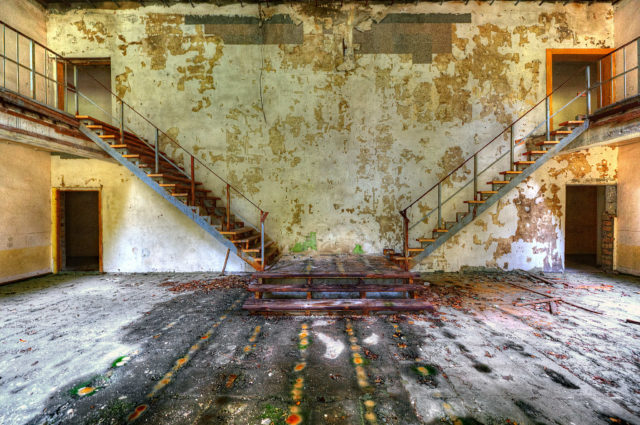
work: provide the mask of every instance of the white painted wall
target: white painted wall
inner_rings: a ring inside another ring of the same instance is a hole
[[[227,249],[136,177],[125,168],[114,162],[92,159],[63,159],[54,155],[51,164],[51,180],[54,188],[94,188],[102,190],[103,267],[105,272],[162,272],[221,271]],[[246,271],[245,262],[230,254],[227,271]]]

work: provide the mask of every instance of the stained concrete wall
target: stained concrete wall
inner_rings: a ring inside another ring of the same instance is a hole
[[[616,47],[621,46],[640,36],[640,19],[638,19],[638,15],[640,7],[640,0],[622,0],[614,5],[615,28],[614,26],[615,44]],[[630,94],[640,94],[638,84],[640,78],[637,71],[632,71],[627,76],[627,92]],[[627,47],[627,54],[626,62],[628,67],[632,67],[638,65],[638,50],[637,45]],[[620,98],[620,92],[623,86],[622,82],[618,80],[617,94]],[[616,58],[618,64],[623,63],[623,59],[619,53]]]
[[[615,45],[616,47],[620,46],[639,36],[640,36],[640,21],[638,18],[638,11],[640,7],[640,0],[622,0],[614,5]]]
[[[359,243],[367,253],[380,253],[385,247],[400,248],[401,220],[398,211],[545,95],[545,48],[613,46],[613,9],[607,4],[546,4],[496,2],[493,6],[477,3],[346,6],[282,5],[262,9],[263,17],[278,17],[283,33],[271,29],[260,36],[252,20],[233,17],[259,17],[258,5],[144,7],[114,10],[76,10],[49,14],[49,45],[71,56],[111,57],[113,89],[271,213],[266,223],[269,234],[287,251],[314,231],[320,251],[349,252]],[[482,238],[476,245],[468,232],[465,242],[447,244],[425,268],[456,269],[464,265],[558,269],[562,267],[563,184],[570,179],[598,179],[597,163],[603,159],[614,165],[616,154],[605,149],[584,154],[578,159],[588,170],[548,177],[543,170],[493,210],[496,219],[483,219]],[[387,44],[378,36],[408,18],[413,30],[429,40],[430,56],[415,46],[416,38],[406,33],[403,41]],[[520,136],[541,118],[544,110],[539,110],[516,130]],[[214,178],[198,175],[219,195],[223,191]],[[571,165],[560,159],[544,169],[569,170]],[[543,225],[524,225],[530,214],[531,207]],[[236,204],[247,217],[258,217],[247,205]],[[152,246],[168,236],[159,232],[148,243]],[[183,232],[175,232],[168,239],[183,237]],[[109,176],[96,176],[106,182]]]
[[[54,155],[51,165],[52,186],[58,188],[94,188],[102,191],[103,268],[105,272],[145,272],[168,271],[186,272],[195,270],[208,271],[221,270],[226,252],[225,248],[142,182],[125,168],[113,162],[88,159],[63,159]],[[244,263],[231,255],[226,269],[233,271],[244,271]]]
[[[9,143],[0,141],[0,217],[0,283],[8,282],[51,271],[51,221],[50,154],[22,145]]]
[[[22,145],[0,141],[0,247],[0,283],[7,282],[51,271],[51,241],[50,154]],[[28,0],[5,0],[0,3],[0,16],[4,21],[38,41],[46,44],[46,22],[44,9],[35,2]],[[7,68],[7,78],[12,74]]]
[[[640,142],[619,147],[618,192],[618,217],[616,223],[615,255],[617,260],[617,269],[622,272],[640,275],[640,174],[637,170],[637,165],[640,160]]]

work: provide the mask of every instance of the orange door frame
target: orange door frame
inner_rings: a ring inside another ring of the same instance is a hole
[[[553,116],[552,99],[551,94],[553,90],[553,63],[554,59],[566,62],[594,62],[615,50],[612,48],[593,48],[589,49],[573,48],[565,49],[546,49],[546,93],[549,97],[550,112]],[[613,97],[614,93],[610,85],[603,85],[602,106],[610,105],[614,101]],[[606,80],[612,77],[612,56],[603,60],[602,73],[601,79]],[[613,64],[615,76],[615,59]],[[591,85],[595,82],[591,80]]]

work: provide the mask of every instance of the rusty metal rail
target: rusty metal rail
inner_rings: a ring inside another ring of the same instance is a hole
[[[0,55],[2,68],[1,89],[27,98],[37,103],[77,119],[83,112],[81,104],[85,101],[94,108],[92,112],[100,111],[105,116],[95,117],[119,129],[120,143],[125,144],[126,133],[131,133],[154,151],[154,166],[156,174],[160,171],[160,161],[170,164],[174,171],[189,180],[189,203],[195,203],[196,195],[196,179],[198,171],[203,177],[211,174],[219,181],[226,196],[224,228],[231,231],[234,227],[234,217],[260,233],[260,241],[261,269],[266,267],[265,248],[265,223],[268,213],[176,140],[157,126],[148,118],[118,96],[90,73],[86,73],[94,86],[98,87],[112,99],[112,111],[106,110],[88,96],[78,91],[78,65],[1,20],[0,19],[2,52]],[[232,195],[258,211],[257,221],[247,220],[237,213],[231,212]],[[183,167],[167,155],[162,153],[160,144],[161,137],[173,146],[176,151],[185,153],[187,160]],[[135,124],[137,128],[131,128]]]
[[[551,140],[551,129],[552,119],[580,98],[585,97],[585,117],[592,116],[592,93],[598,94],[598,110],[640,94],[640,36],[597,59],[598,82],[591,84],[591,66],[586,66],[568,78],[489,141],[467,158],[399,212],[403,221],[403,257],[406,261],[409,257],[409,231],[427,220],[431,215],[437,213],[437,228],[443,227],[443,206],[453,200],[469,186],[473,183],[473,201],[478,200],[478,178],[509,154],[509,168],[512,172],[516,170],[515,152],[517,147],[538,136],[544,136],[546,140]],[[586,86],[584,90],[551,115],[551,96],[583,72],[586,79]],[[443,201],[443,189],[446,182],[471,162],[472,176]],[[434,192],[436,207],[427,209],[427,213],[412,221],[409,215],[411,208]],[[480,156],[491,145],[497,146],[508,134],[509,147],[502,154],[499,145],[493,158],[483,159],[489,164],[483,168],[479,167]],[[524,135],[516,140],[516,125],[520,123],[525,128],[537,109],[544,105],[544,120],[530,130],[517,129]],[[616,54],[622,55],[622,71],[614,75],[614,60]],[[610,78],[603,79],[603,61],[611,63]],[[634,52],[636,57],[636,66],[628,67],[628,51]],[[605,104],[605,89],[610,91],[611,101]],[[635,70],[636,77],[634,84],[630,78]],[[538,134],[538,130],[544,126],[544,134]],[[629,90],[630,82],[635,86],[635,90]],[[623,87],[619,96],[615,88]]]

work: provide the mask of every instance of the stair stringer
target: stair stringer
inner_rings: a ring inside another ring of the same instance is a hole
[[[589,122],[586,118],[584,123],[574,129],[572,133],[563,139],[556,145],[532,164],[511,180],[509,184],[505,185],[495,194],[487,199],[485,203],[477,206],[474,212],[467,214],[464,218],[449,229],[447,233],[437,238],[436,241],[430,244],[419,254],[412,258],[414,267],[422,260],[432,253],[449,239],[478,217],[492,206],[499,200],[532,174],[552,157],[583,133],[589,127]]]
[[[174,198],[155,181],[146,175],[144,171],[122,156],[106,142],[83,124],[81,124],[78,129],[92,141],[99,146],[119,163],[125,167],[148,186],[179,210],[199,226],[212,236],[232,253],[246,262],[250,264],[256,263],[251,256],[246,256],[229,240],[197,213],[189,206]]]

